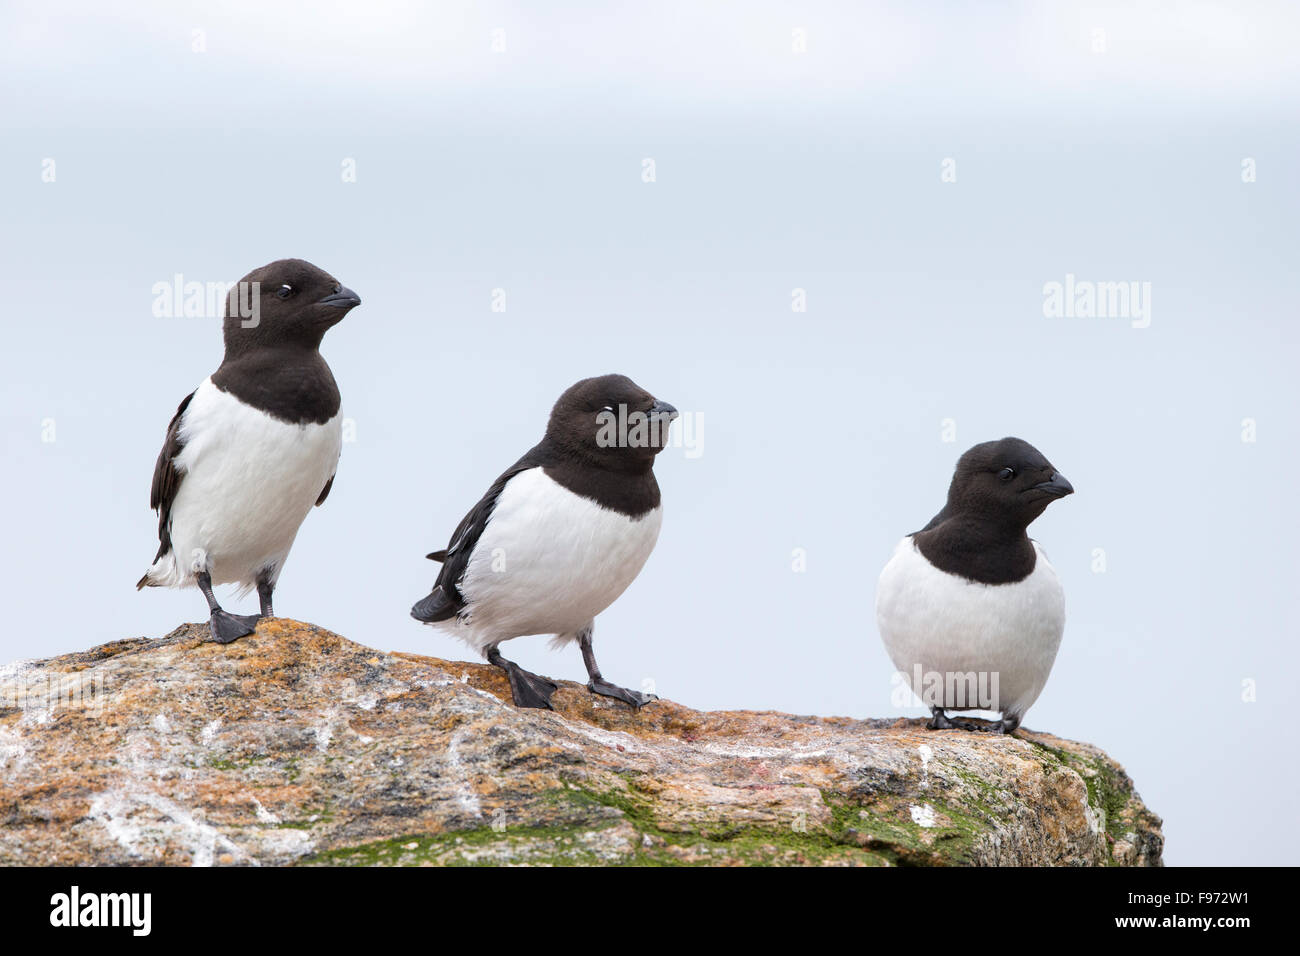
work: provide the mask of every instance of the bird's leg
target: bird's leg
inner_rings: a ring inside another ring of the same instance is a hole
[[[958,729],[970,731],[974,729],[973,725],[967,721],[950,719],[945,713],[943,708],[931,706],[932,716],[925,726],[929,729],[934,730]]]
[[[613,698],[623,701],[637,710],[652,700],[657,700],[657,696],[644,694],[612,684],[604,680],[595,659],[592,643],[593,625],[588,625],[579,632],[578,639],[586,668],[590,678],[586,688],[592,693]]]
[[[495,644],[487,649],[486,656],[489,663],[504,670],[508,677],[515,706],[543,709],[551,709],[550,697],[558,688],[554,682],[526,670],[501,656]]]
[[[1020,717],[1015,715],[1010,715],[1004,714],[1001,719],[991,724],[987,729],[990,733],[1011,735],[1020,725]]]
[[[929,721],[927,721],[926,727],[931,730],[956,729],[956,725],[946,716],[942,708],[938,707],[931,707],[932,715]]]
[[[258,618],[254,616],[247,616],[231,614],[221,608],[214,595],[209,571],[204,570],[196,573],[196,583],[207,601],[210,611],[210,639],[216,643],[227,644],[243,636],[254,633]]]
[[[270,571],[265,571],[258,576],[257,589],[260,605],[260,615],[264,618],[274,618],[274,613],[272,603],[272,596],[275,584],[270,580]]]

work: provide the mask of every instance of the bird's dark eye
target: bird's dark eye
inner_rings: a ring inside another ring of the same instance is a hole
[[[280,288],[276,292],[277,296],[283,299],[287,299],[293,295],[295,291],[292,286],[283,283]]]
[[[1004,482],[1009,481],[1015,478],[1016,474],[1015,470],[1009,467],[1006,467],[1000,471],[998,477]]]

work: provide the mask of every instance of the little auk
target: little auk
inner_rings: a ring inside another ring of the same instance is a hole
[[[653,470],[654,458],[663,449],[675,410],[620,374],[583,379],[566,390],[554,405],[543,439],[500,476],[456,528],[446,549],[427,556],[443,565],[430,594],[414,605],[411,616],[459,637],[507,674],[516,706],[548,709],[557,685],[502,657],[499,644],[518,636],[553,634],[552,647],[578,642],[589,677],[588,690],[639,708],[655,697],[605,682],[596,663],[592,644],[594,619],[625,591],[641,570],[656,543],[661,525],[660,491]]]
[[[892,661],[932,713],[930,729],[976,729],[967,721],[951,721],[944,710],[987,710],[1001,713],[990,729],[996,733],[1013,733],[1046,684],[1063,634],[1065,616],[1063,587],[1039,545],[1025,531],[1052,501],[1073,493],[1072,486],[1035,447],[1015,437],[975,445],[959,459],[944,508],[921,530],[903,538],[880,576],[875,606],[879,632]]]
[[[181,403],[171,421],[153,475],[150,504],[159,515],[157,556],[136,587],[199,587],[209,606],[211,639],[223,645],[253,632],[259,617],[273,617],[272,595],[298,530],[312,506],[323,504],[331,489],[341,450],[340,394],[330,369],[318,350],[325,332],[361,302],[358,296],[319,268],[301,259],[283,259],[250,272],[228,294],[223,323],[225,353],[221,366]],[[212,588],[223,583],[237,583],[241,596],[257,588],[261,615],[235,615],[220,608]]]

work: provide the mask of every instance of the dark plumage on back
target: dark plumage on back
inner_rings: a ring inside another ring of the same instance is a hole
[[[158,534],[161,545],[154,559],[156,561],[171,549],[169,527],[171,506],[182,479],[174,464],[174,460],[183,448],[183,442],[179,434],[180,422],[193,396],[193,392],[183,399],[169,424],[164,443],[156,463],[151,486],[150,507],[159,513]],[[147,585],[147,573],[137,584],[137,591]]]
[[[459,613],[465,605],[458,586],[473,551],[507,482],[517,474],[536,465],[532,459],[538,448],[534,448],[518,462],[496,479],[487,492],[462,520],[454,531],[448,549],[427,555],[430,560],[441,561],[443,565],[430,594],[414,605],[411,612],[413,617],[428,624],[449,619]]]

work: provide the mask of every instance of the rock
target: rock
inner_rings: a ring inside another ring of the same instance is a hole
[[[207,625],[184,625],[163,639],[122,640],[82,653],[0,669],[0,864],[327,864],[923,864],[1159,865],[1163,839],[1158,818],[1146,809],[1123,769],[1094,747],[1023,730],[1014,738],[958,731],[928,732],[919,721],[804,717],[771,712],[699,712],[662,699],[639,712],[562,682],[553,713],[513,708],[504,676],[490,666],[372,650],[314,626],[278,618],[228,647],[203,642]]]

